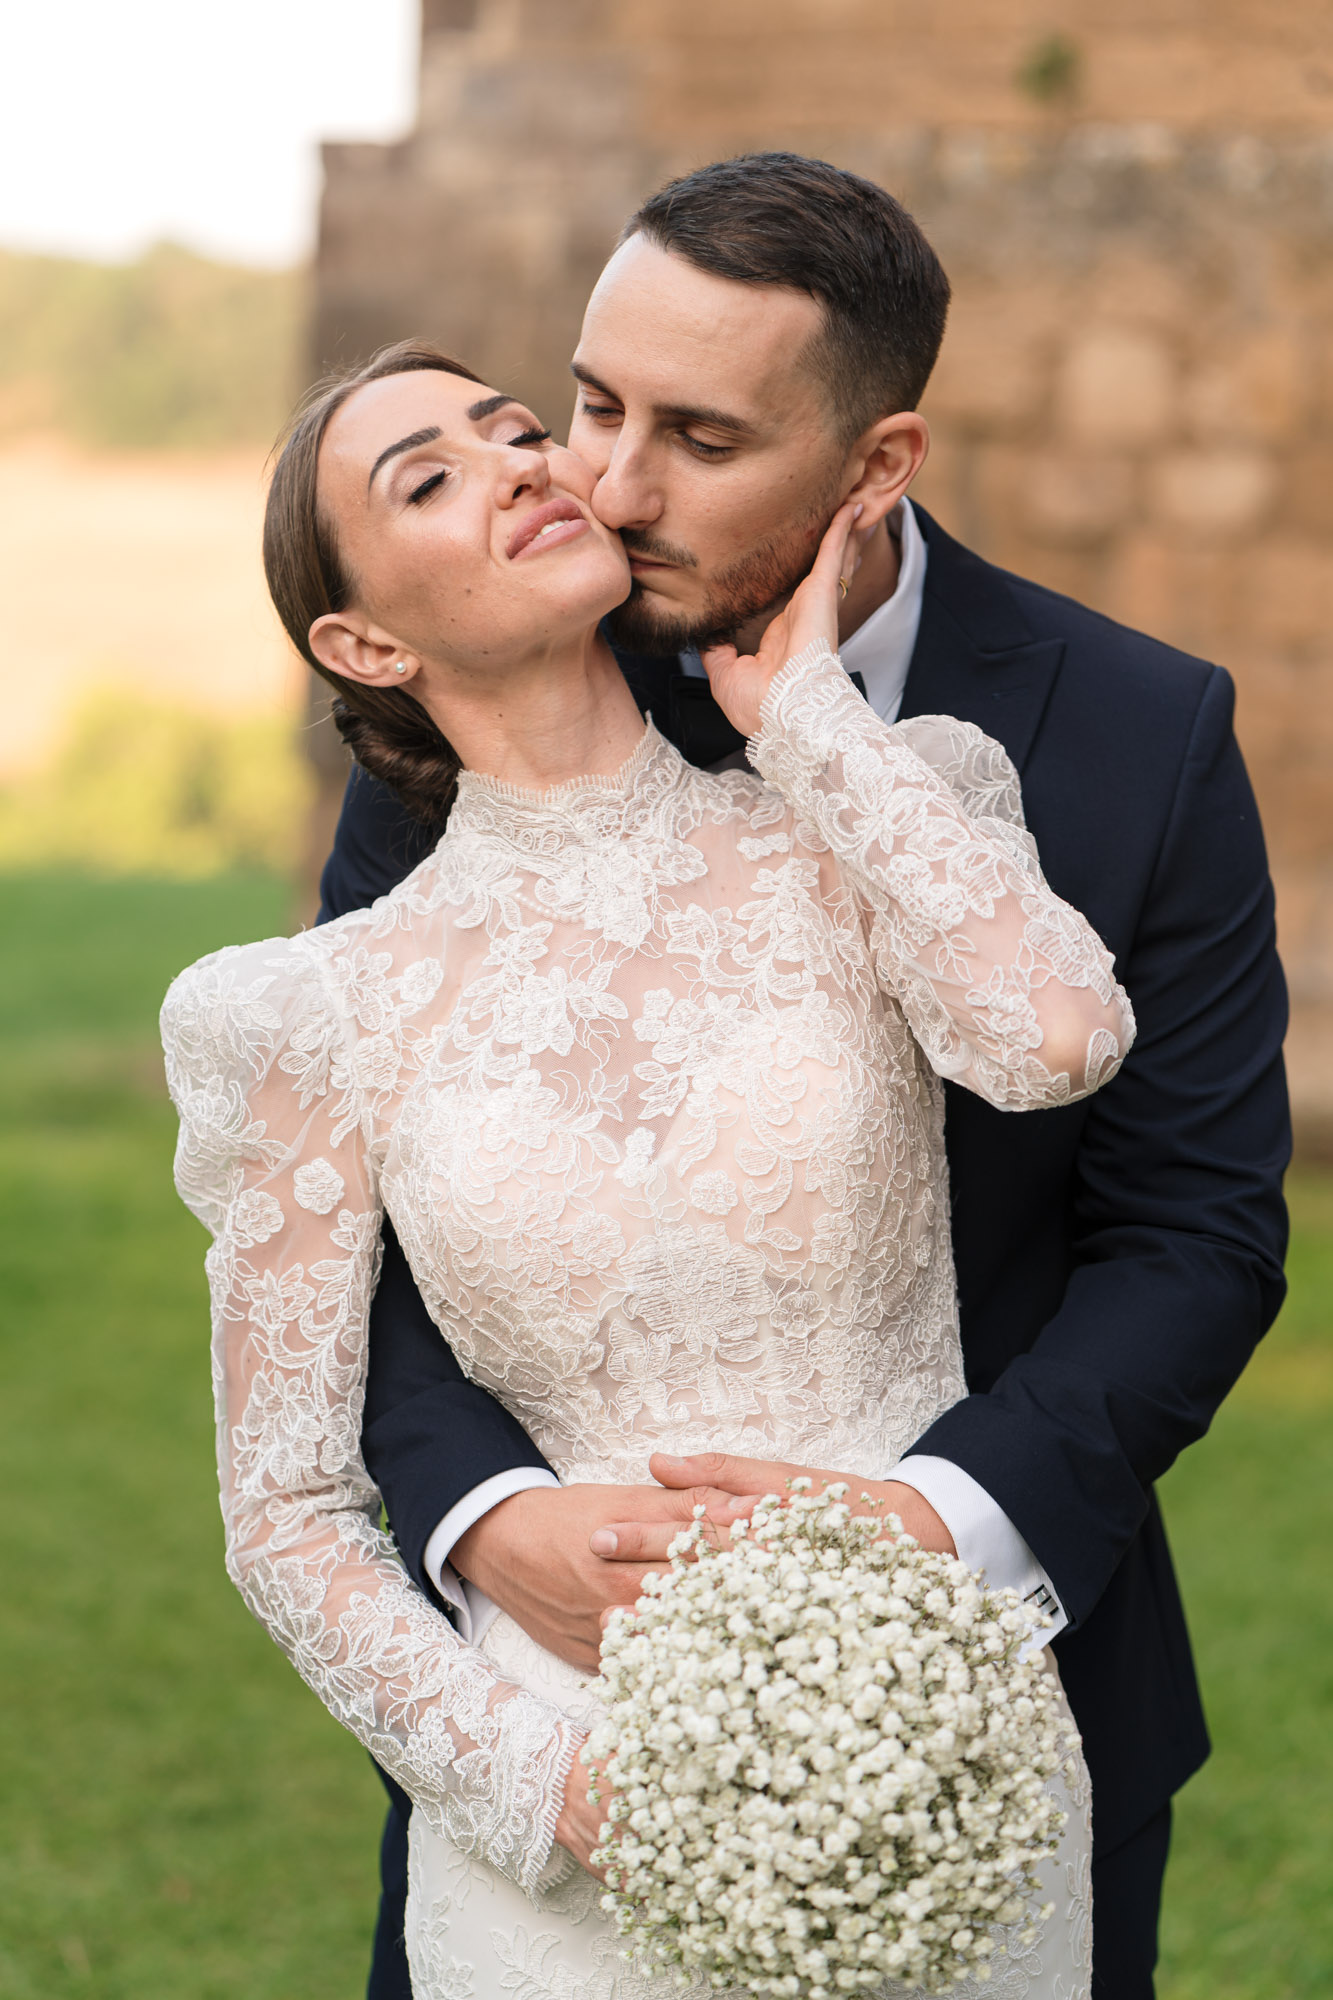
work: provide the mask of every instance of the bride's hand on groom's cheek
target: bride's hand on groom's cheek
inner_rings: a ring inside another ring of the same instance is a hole
[[[849,579],[856,566],[856,552],[849,545],[853,527],[863,508],[849,503],[838,510],[825,534],[811,570],[783,610],[770,621],[755,655],[741,655],[731,642],[704,647],[701,656],[715,698],[734,727],[750,738],[759,730],[761,705],[772,681],[790,659],[818,641],[836,651],[839,637],[840,579]]]

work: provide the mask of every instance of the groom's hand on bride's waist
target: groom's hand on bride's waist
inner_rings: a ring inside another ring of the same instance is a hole
[[[741,1511],[732,1492],[675,1483],[645,1486],[576,1484],[522,1491],[503,1500],[468,1528],[452,1548],[450,1564],[519,1624],[530,1637],[577,1668],[597,1671],[603,1614],[616,1606],[637,1601],[649,1570],[665,1568],[666,1547],[692,1521],[694,1505],[703,1504],[722,1529]],[[608,1546],[603,1538],[608,1527],[625,1523],[656,1536],[661,1555],[633,1556]]]
[[[898,1516],[904,1529],[929,1550],[952,1555],[957,1553],[953,1536],[937,1512],[915,1488],[902,1482],[868,1480],[856,1474],[708,1452],[682,1459],[656,1453],[650,1460],[650,1470],[664,1488],[689,1501],[687,1519],[696,1501],[708,1494],[709,1518],[720,1527],[748,1513],[756,1498],[769,1493],[783,1494],[791,1478],[809,1477],[816,1493],[831,1483],[847,1484],[847,1503],[856,1511]],[[624,1567],[662,1564],[679,1525],[646,1512],[632,1519],[609,1521],[593,1536],[593,1552],[613,1558]],[[874,1510],[861,1497],[880,1504]],[[650,1489],[630,1488],[632,1494]]]

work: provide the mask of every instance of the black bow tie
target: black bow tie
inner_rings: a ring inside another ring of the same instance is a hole
[[[617,657],[642,711],[651,712],[659,730],[693,763],[707,768],[723,762],[745,748],[745,738],[733,728],[715,702],[707,679],[682,673],[676,656],[654,656],[617,649]],[[863,697],[867,699],[864,678],[854,671],[848,676]]]

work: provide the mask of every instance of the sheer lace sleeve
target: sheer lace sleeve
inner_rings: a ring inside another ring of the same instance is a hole
[[[379,1499],[359,1456],[367,1320],[380,1243],[380,1203],[340,1027],[313,956],[299,939],[222,952],[186,971],[169,991],[162,1019],[169,1085],[181,1119],[175,1178],[182,1197],[214,1237],[207,1264],[212,1299],[217,1433],[228,1569],[247,1603],[328,1708],[400,1782],[433,1825],[532,1893],[548,1861],[565,1778],[581,1735],[561,1710],[504,1682],[414,1586],[379,1523]]]
[[[1111,957],[1084,918],[1050,891],[1023,823],[1017,774],[1005,751],[972,725],[937,716],[890,727],[873,714],[828,650],[820,645],[791,660],[770,686],[749,755],[759,772],[786,795],[816,848],[827,848],[865,905],[880,979],[896,997],[934,1069],[1006,1110],[1058,1105],[1091,1093],[1115,1074],[1134,1037],[1130,1001],[1113,977]]]

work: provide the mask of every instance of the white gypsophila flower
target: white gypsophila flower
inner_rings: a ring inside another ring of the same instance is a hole
[[[720,1550],[706,1540],[701,1517],[676,1541],[669,1575],[648,1577],[639,1605],[613,1614],[602,1647],[606,1712],[584,1749],[608,1813],[594,1861],[607,1870],[606,1908],[646,1966],[764,1995],[819,2000],[875,1991],[887,1979],[941,1994],[965,1978],[985,1981],[1000,1926],[1032,1941],[1037,1863],[1054,1851],[1064,1817],[1047,1785],[1074,1748],[1051,1674],[1020,1656],[1031,1627],[1014,1592],[989,1592],[959,1560],[926,1552],[894,1522],[853,1516],[840,1485],[815,1498],[799,1479],[788,1502],[769,1495]]]

